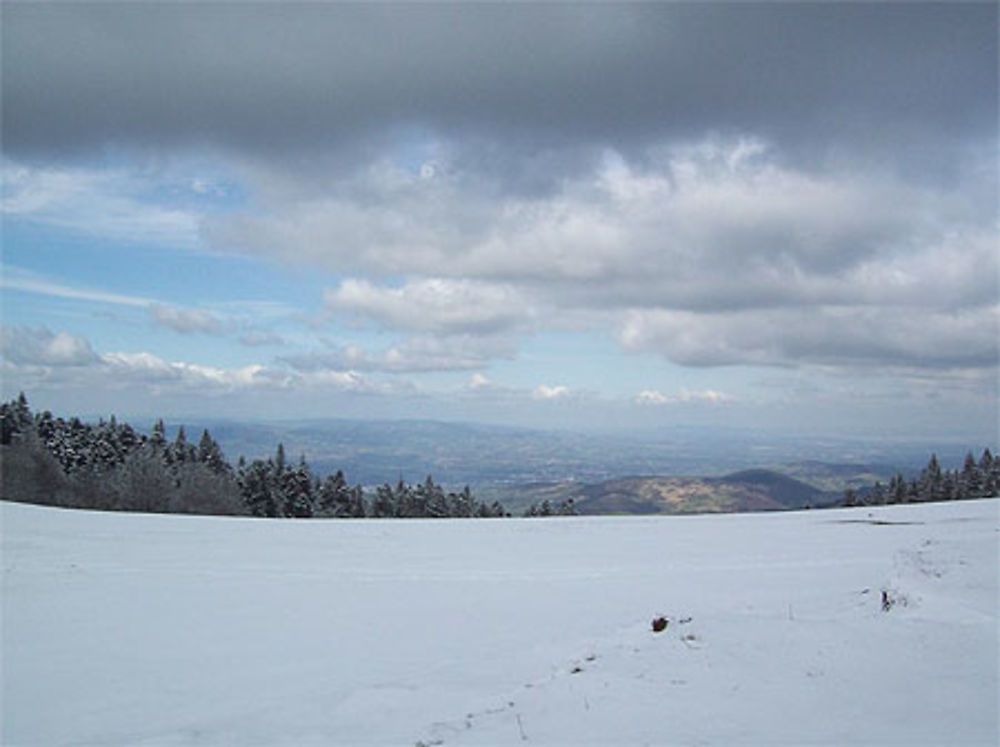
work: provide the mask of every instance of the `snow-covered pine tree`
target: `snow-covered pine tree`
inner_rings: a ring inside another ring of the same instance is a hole
[[[158,419],[152,429],[149,441],[152,447],[161,453],[165,453],[168,445],[166,437],[166,431],[163,419]]]
[[[346,481],[342,471],[338,470],[335,474],[329,475],[321,483],[315,499],[315,515],[323,517],[337,517],[341,515],[340,510],[343,503],[341,496],[347,490]]]
[[[414,492],[410,485],[400,478],[394,490],[393,498],[394,510],[394,516],[398,518],[414,518],[418,516]]]
[[[988,447],[984,449],[979,463],[979,467],[982,484],[981,485],[981,493],[983,497],[991,497],[1000,495],[1000,455],[994,457]]]
[[[8,445],[27,429],[35,424],[25,395],[22,391],[16,400],[0,405],[0,444]]]
[[[922,472],[918,485],[918,495],[917,500],[922,501],[934,501],[941,500],[943,493],[943,474],[937,458],[936,454],[932,454],[925,469]]]
[[[887,491],[880,481],[876,481],[869,498],[869,502],[873,505],[884,505],[888,499]]]
[[[92,461],[92,467],[99,471],[111,471],[124,460],[125,455],[117,441],[116,424],[109,422],[105,422],[102,418],[92,432],[92,442],[90,450]]]
[[[368,515],[367,503],[361,485],[357,485],[350,489],[348,495],[348,505],[347,516],[351,518],[364,518]]]
[[[372,504],[372,516],[375,518],[389,518],[396,515],[395,506],[394,492],[392,488],[389,484],[383,484],[376,489],[376,494]]]
[[[475,500],[468,485],[466,485],[458,495],[453,510],[453,516],[464,518],[475,516]]]
[[[428,476],[428,480],[423,489],[428,493],[426,508],[427,517],[435,518],[445,518],[449,516],[449,501],[444,491],[440,486],[433,484],[433,481]]]
[[[218,443],[212,438],[207,429],[204,429],[201,436],[197,450],[197,461],[206,465],[209,469],[218,474],[222,474],[230,472],[231,468],[229,464],[226,460]]]
[[[313,514],[312,479],[303,454],[298,465],[295,469],[284,471],[278,478],[280,483],[283,503],[281,507],[283,516],[291,518],[310,518]]]
[[[197,461],[197,456],[196,447],[187,441],[185,430],[183,424],[178,428],[178,432],[174,443],[169,451],[171,463],[180,464]]]
[[[241,484],[241,489],[244,503],[250,515],[264,517],[278,517],[279,511],[272,486],[273,464],[258,459],[253,461],[246,467]]]
[[[365,508],[362,489],[358,486],[354,488],[348,487],[343,471],[338,470],[335,474],[329,475],[322,482],[315,498],[315,515],[336,518],[365,518]]]
[[[982,479],[979,467],[972,452],[970,450],[966,455],[960,475],[960,495],[964,498],[971,498],[978,497],[982,491]]]

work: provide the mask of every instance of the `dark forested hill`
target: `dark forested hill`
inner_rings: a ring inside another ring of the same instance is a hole
[[[717,478],[648,476],[615,479],[589,485],[565,484],[558,486],[536,486],[551,501],[573,499],[577,511],[582,514],[676,514],[760,511],[793,509],[835,503],[840,497],[835,493],[826,493],[805,483],[769,470],[748,470]]]
[[[720,478],[712,478],[709,482],[727,486],[734,486],[753,492],[760,491],[783,508],[802,508],[833,500],[837,495],[826,496],[822,491],[801,481],[771,470],[753,469],[740,471]]]

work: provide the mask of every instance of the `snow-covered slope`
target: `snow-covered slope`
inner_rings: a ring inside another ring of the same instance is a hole
[[[997,744],[998,735],[998,500],[963,503],[760,515],[471,521],[277,521],[87,513],[4,503],[1,507],[3,551],[2,665],[3,745],[500,744]],[[652,633],[649,621],[661,613],[671,620],[664,633]]]

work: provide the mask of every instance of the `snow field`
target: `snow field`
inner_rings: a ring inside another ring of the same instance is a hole
[[[999,500],[758,515],[477,520],[268,520],[108,514],[1,503],[3,745],[332,744],[996,744],[998,740],[998,615],[997,600]],[[671,620],[664,633],[652,633],[649,622],[661,613]],[[892,606],[883,612],[883,590]]]

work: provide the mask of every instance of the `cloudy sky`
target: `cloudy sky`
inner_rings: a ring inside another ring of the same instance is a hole
[[[997,4],[622,4],[49,4],[4,2],[2,10],[3,180],[3,396],[25,389],[34,405],[62,412],[245,417],[426,417],[577,427],[665,426],[683,423],[867,435],[960,436],[978,444],[997,439],[998,360]]]

